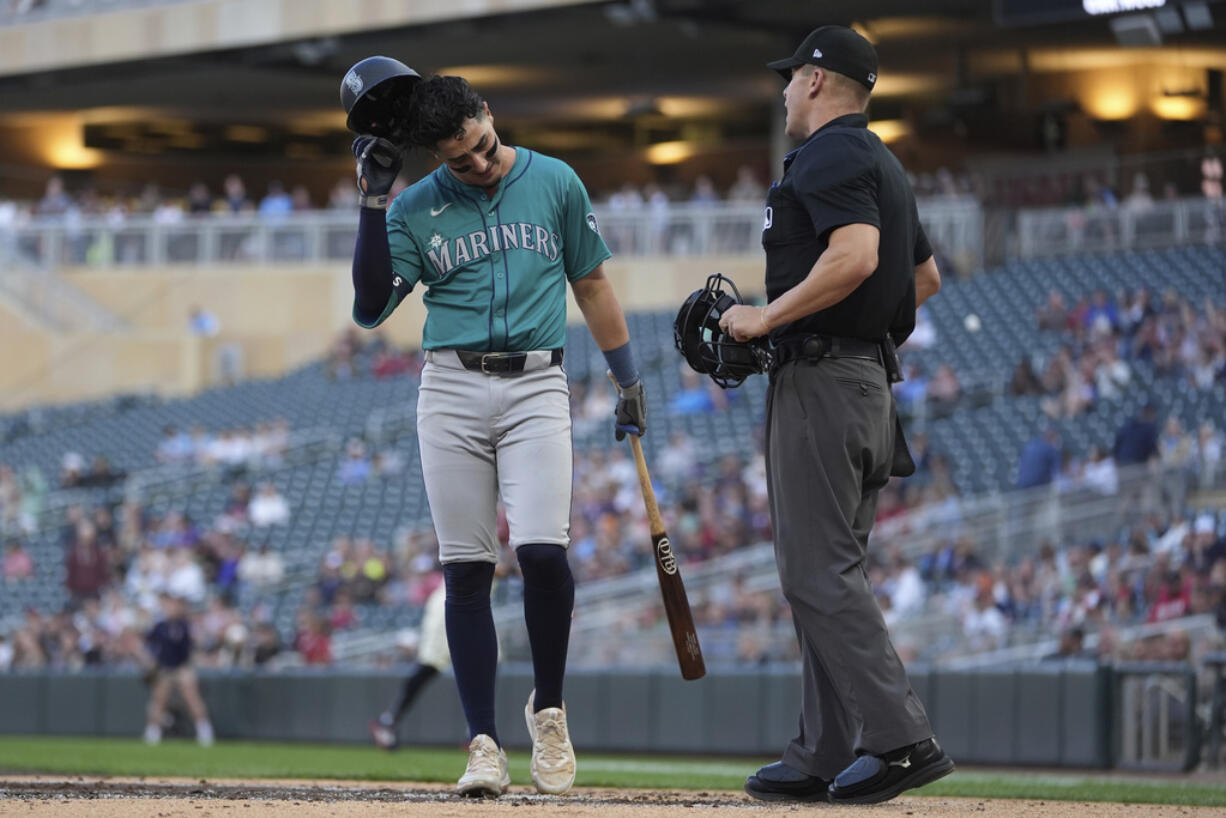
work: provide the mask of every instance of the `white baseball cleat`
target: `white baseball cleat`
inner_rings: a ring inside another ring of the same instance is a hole
[[[472,797],[497,797],[506,792],[510,784],[507,756],[488,735],[480,734],[472,739],[469,746],[469,757],[464,775],[458,781],[457,790],[460,795]]]
[[[527,728],[533,744],[530,768],[532,779],[539,794],[563,794],[573,786],[576,772],[576,762],[572,744],[569,737],[565,708],[546,708],[538,712],[533,713],[534,691],[530,695],[525,710]]]

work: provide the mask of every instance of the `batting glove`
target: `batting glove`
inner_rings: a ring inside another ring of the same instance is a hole
[[[364,197],[386,196],[391,189],[400,171],[402,160],[401,151],[390,141],[377,137],[366,135],[355,138],[351,149],[357,161],[356,165],[357,187]]]
[[[644,387],[640,378],[627,387],[618,387],[619,398],[615,410],[615,436],[618,441],[622,441],[627,433],[641,437],[646,432],[646,407]]]

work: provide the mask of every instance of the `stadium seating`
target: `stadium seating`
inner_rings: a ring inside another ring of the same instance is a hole
[[[175,508],[206,524],[223,512],[230,490],[221,476],[158,468],[154,454],[164,426],[201,426],[211,432],[284,418],[291,424],[295,440],[319,443],[252,478],[273,480],[294,512],[288,525],[254,532],[248,543],[254,547],[266,543],[284,556],[288,579],[285,592],[269,601],[279,627],[286,633],[323,556],[336,535],[369,537],[386,549],[399,527],[428,525],[429,513],[420,474],[412,414],[418,385],[414,377],[371,379],[368,359],[360,354],[352,379],[331,380],[323,363],[315,363],[275,379],[250,381],[173,401],[138,395],[63,407],[37,407],[0,418],[5,443],[0,460],[19,471],[36,466],[55,486],[64,452],[106,456],[113,467],[143,479],[142,500],[154,514]],[[1042,423],[1037,398],[1004,396],[1003,384],[1023,355],[1042,361],[1061,345],[1059,334],[1036,332],[1034,314],[1052,288],[1062,291],[1070,303],[1100,287],[1113,292],[1145,286],[1157,294],[1169,287],[1194,302],[1226,300],[1226,250],[1201,247],[1013,262],[963,281],[950,281],[929,304],[938,340],[931,348],[903,352],[931,373],[942,361],[951,364],[968,390],[979,389],[988,399],[962,402],[949,416],[923,421],[932,447],[948,455],[960,492],[993,492],[1012,487],[1018,454]],[[726,411],[674,415],[668,406],[680,387],[681,362],[672,341],[672,310],[628,316],[647,389],[650,432],[643,442],[650,458],[679,430],[690,434],[709,463],[726,453],[752,454],[764,411],[766,378],[753,378],[732,393]],[[1226,383],[1198,393],[1183,380],[1160,379],[1147,364],[1133,361],[1134,385],[1118,400],[1100,402],[1091,412],[1057,422],[1067,445],[1082,452],[1092,445],[1109,446],[1119,425],[1148,401],[1182,418],[1187,429],[1206,418],[1226,426]],[[123,487],[50,493],[48,507],[28,545],[38,570],[34,581],[9,585],[0,597],[0,623],[14,621],[26,605],[53,611],[65,603],[61,510],[70,502],[118,501],[125,495]],[[339,486],[336,476],[347,438],[364,438],[402,454],[401,473],[353,486]],[[566,370],[571,381],[586,381],[590,389],[606,389],[604,360],[582,325],[569,330]],[[575,435],[578,451],[614,447],[611,424],[592,422]],[[359,611],[363,626],[393,627],[412,622],[415,612],[368,608]],[[982,328],[972,333],[963,319],[974,312]]]

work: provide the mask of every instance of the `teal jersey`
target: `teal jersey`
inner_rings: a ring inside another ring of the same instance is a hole
[[[387,226],[394,276],[392,297],[372,327],[383,322],[419,281],[427,288],[423,297],[427,310],[422,347],[426,349],[450,348],[489,351],[515,351],[561,348],[565,340],[567,282],[585,277],[612,254],[599,234],[588,194],[574,170],[560,160],[517,147],[515,159],[492,200],[480,188],[459,183],[443,165],[401,193],[388,209]]]

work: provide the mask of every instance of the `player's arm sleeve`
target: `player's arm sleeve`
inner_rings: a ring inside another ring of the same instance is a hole
[[[809,215],[817,236],[824,237],[836,228],[851,224],[867,224],[880,228],[880,217],[877,202],[877,174],[871,150],[867,144],[852,135],[832,134],[803,150],[795,159],[791,171],[796,177],[793,185]]]
[[[362,208],[354,255],[352,274],[355,293],[352,318],[360,327],[371,328],[380,325],[411,290],[420,276],[420,261],[402,218],[397,214],[384,212],[378,209]]]
[[[568,166],[563,193],[562,222],[563,235],[562,240],[564,266],[568,280],[575,281],[589,274],[612,255],[601,235],[587,191],[578,176]]]

